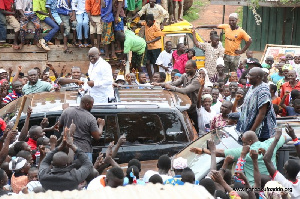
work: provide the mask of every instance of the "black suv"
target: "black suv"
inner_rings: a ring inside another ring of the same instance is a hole
[[[127,141],[120,149],[117,158],[119,163],[127,162],[134,157],[140,160],[154,160],[163,154],[173,155],[183,148],[189,143],[197,138],[197,134],[190,120],[186,111],[191,105],[190,99],[185,95],[160,89],[115,89],[115,102],[104,104],[95,104],[91,112],[97,118],[99,117],[105,119],[105,125],[102,137],[98,142],[93,140],[94,158],[98,155],[99,151],[105,152],[108,145],[111,141],[117,142],[120,136],[125,134]],[[31,116],[30,125],[39,125],[44,116],[49,119],[50,126],[55,124],[58,120],[63,110],[63,104],[67,103],[70,106],[79,106],[80,96],[77,91],[67,91],[63,92],[38,93],[26,96],[27,100],[23,100],[24,96],[14,101],[0,110],[0,117],[9,120],[16,120],[17,112],[22,104],[22,100],[26,102],[18,126],[20,130],[23,126],[28,105],[31,105],[33,112]]]

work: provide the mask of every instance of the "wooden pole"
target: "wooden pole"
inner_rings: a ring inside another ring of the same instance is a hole
[[[27,96],[23,96],[20,107],[16,120],[12,130],[16,130],[20,119],[21,114],[23,111],[25,105],[26,99],[27,101]]]

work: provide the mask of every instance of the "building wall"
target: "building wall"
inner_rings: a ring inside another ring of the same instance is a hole
[[[279,8],[271,7],[260,7],[255,11],[261,16],[262,22],[260,25],[257,25],[254,16],[252,12],[248,7],[243,7],[243,28],[252,38],[253,42],[251,46],[250,45],[250,50],[260,51],[264,50],[266,44],[294,45],[300,45],[300,35],[299,37],[300,30],[300,8],[298,7],[294,8],[290,7],[277,7]]]

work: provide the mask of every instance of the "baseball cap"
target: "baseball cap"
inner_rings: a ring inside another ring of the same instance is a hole
[[[27,162],[27,160],[21,157],[16,157],[18,158],[12,159],[9,163],[9,170],[15,171],[19,170],[24,167]]]
[[[252,64],[256,65],[261,68],[262,68],[261,64],[260,64],[258,59],[254,58],[250,58],[248,59],[247,60],[247,64]]]
[[[5,69],[0,69],[0,75],[2,73],[6,73],[8,71],[3,70]]]

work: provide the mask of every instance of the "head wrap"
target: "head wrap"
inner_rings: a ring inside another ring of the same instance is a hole
[[[223,65],[224,67],[224,61],[222,57],[219,57],[216,62],[216,65]]]
[[[238,14],[236,13],[232,13],[228,16],[231,17],[233,17],[237,19],[238,19]]]
[[[173,164],[173,168],[176,169],[185,169],[187,166],[187,159],[185,159],[181,157],[174,159]]]
[[[205,98],[210,98],[208,99],[213,100],[212,96],[210,94],[206,94],[202,96],[202,100],[207,99]]]
[[[176,73],[175,76],[180,77],[181,77],[181,74],[180,73]]]

